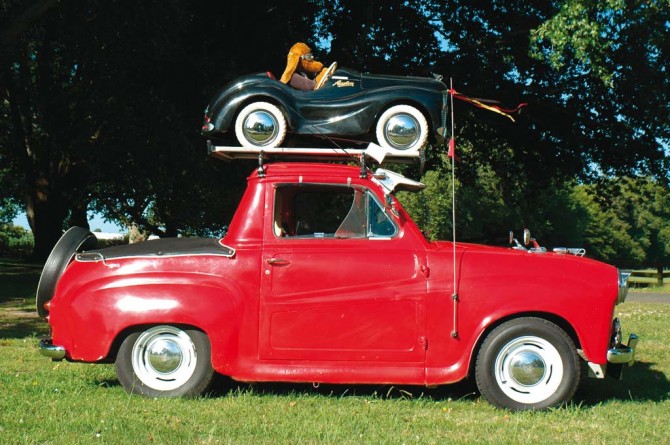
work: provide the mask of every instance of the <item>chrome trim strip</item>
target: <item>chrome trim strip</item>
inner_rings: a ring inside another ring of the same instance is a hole
[[[216,253],[200,253],[194,254],[190,253],[158,254],[133,255],[121,256],[117,256],[110,258],[106,258],[103,256],[95,256],[90,253],[77,254],[74,259],[79,262],[85,262],[112,261],[124,259],[146,259],[167,258],[184,257],[188,256],[192,257],[211,256],[216,256],[228,258],[234,257],[236,251],[232,250],[232,252],[228,253],[214,254]]]

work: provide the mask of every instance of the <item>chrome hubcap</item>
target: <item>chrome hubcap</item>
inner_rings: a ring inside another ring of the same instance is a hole
[[[134,373],[143,384],[156,390],[167,391],[178,388],[188,382],[195,370],[197,363],[197,355],[195,347],[188,334],[182,330],[173,326],[155,326],[142,333],[135,342],[133,346],[131,360]]]
[[[183,356],[179,347],[174,341],[166,339],[159,339],[146,347],[150,365],[159,373],[167,374],[175,371],[181,365]]]
[[[559,352],[551,343],[541,337],[531,336],[515,338],[502,347],[495,360],[494,367],[496,381],[501,390],[509,397],[518,402],[531,404],[543,401],[555,394],[563,380],[564,372],[564,365]]]
[[[545,373],[545,365],[544,361],[540,355],[530,351],[522,351],[511,358],[510,363],[510,375],[515,381],[524,386],[532,386],[541,381]]]
[[[265,111],[260,110],[251,113],[244,119],[243,128],[244,135],[247,140],[253,144],[261,146],[271,143],[278,134],[278,125],[273,115]]]
[[[420,132],[420,126],[417,120],[412,116],[408,114],[398,114],[391,117],[387,122],[384,128],[385,139],[396,149],[406,149],[410,147],[419,140]]]

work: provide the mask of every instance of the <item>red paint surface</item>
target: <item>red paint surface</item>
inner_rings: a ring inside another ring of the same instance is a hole
[[[223,243],[237,250],[234,257],[206,256],[151,258],[130,258],[93,262],[72,262],[59,282],[49,312],[54,344],[64,346],[69,360],[92,362],[108,360],[113,343],[127,330],[141,325],[176,324],[198,327],[210,337],[214,369],[236,379],[252,381],[307,381],[341,383],[437,384],[455,382],[467,376],[478,343],[489,329],[502,320],[532,314],[559,322],[575,335],[579,346],[590,361],[604,365],[617,289],[617,272],[614,267],[579,257],[549,253],[537,254],[522,251],[465,244],[457,245],[458,279],[457,323],[454,327],[453,250],[450,242],[429,243],[397,202],[397,215],[387,212],[399,231],[389,239],[279,238],[273,230],[275,189],[278,185],[315,183],[365,187],[384,203],[383,190],[369,178],[359,179],[359,167],[296,163],[268,165],[266,178],[253,175]]]

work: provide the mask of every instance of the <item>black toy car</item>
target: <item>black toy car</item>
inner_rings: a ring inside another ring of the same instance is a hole
[[[434,138],[442,124],[442,110],[446,107],[447,89],[442,81],[432,78],[365,74],[348,68],[341,68],[333,73],[319,89],[308,91],[296,89],[277,80],[269,73],[254,74],[241,77],[230,83],[217,93],[206,109],[202,133],[208,139],[214,141],[225,140],[226,135],[234,133],[237,141],[242,147],[259,148],[271,148],[281,146],[287,134],[319,136],[329,139],[345,139],[349,142],[377,142],[380,146],[397,150],[419,151],[429,140]]]

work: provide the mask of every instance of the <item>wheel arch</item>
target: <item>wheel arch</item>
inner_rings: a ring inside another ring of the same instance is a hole
[[[429,139],[434,132],[435,126],[431,114],[426,106],[422,102],[410,97],[404,97],[400,98],[397,98],[384,104],[378,111],[374,119],[374,124],[371,129],[372,132],[375,126],[382,114],[392,107],[399,105],[408,105],[413,107],[423,114],[428,124]]]
[[[166,322],[154,322],[152,323],[141,323],[130,325],[118,332],[112,341],[108,353],[103,362],[106,363],[114,363],[117,357],[119,349],[124,340],[130,335],[134,333],[142,332],[153,327],[163,325],[168,325],[176,327],[182,330],[197,330],[205,334],[209,338],[211,344],[211,337],[207,331],[196,325],[190,324]]]
[[[570,338],[578,350],[581,345],[578,334],[571,324],[564,318],[552,313],[533,311],[525,312],[510,314],[500,318],[489,324],[482,331],[471,349],[468,365],[467,376],[472,377],[476,366],[477,356],[482,345],[491,332],[504,323],[517,319],[526,318],[536,318],[545,320],[554,324],[564,331]]]
[[[234,131],[234,124],[240,112],[248,105],[255,102],[267,102],[277,106],[286,118],[289,129],[294,128],[296,114],[293,110],[288,97],[280,97],[286,94],[270,94],[266,91],[255,91],[230,99],[223,107],[213,114],[212,118],[216,129],[221,132]]]
[[[74,361],[113,362],[124,339],[132,333],[143,328],[160,325],[183,326],[198,330],[207,335],[211,345],[213,365],[227,363],[237,357],[244,301],[244,292],[233,280],[227,279],[214,285],[203,286],[195,275],[189,283],[189,273],[155,285],[115,286],[113,281],[104,280],[94,283],[84,289],[78,289],[79,303],[76,308],[69,306],[65,308],[78,322],[73,325],[78,327],[63,334],[66,344],[71,346]],[[94,329],[83,329],[91,318],[97,320]],[[149,309],[144,310],[132,308],[141,307],[144,301]],[[189,295],[198,295],[194,299]]]
[[[284,116],[286,118],[288,130],[295,128],[295,123],[299,116],[292,106],[285,101],[273,96],[265,94],[256,94],[258,95],[249,96],[237,106],[231,120],[233,126],[240,112],[248,105],[255,102],[266,102],[271,104],[277,106]]]

